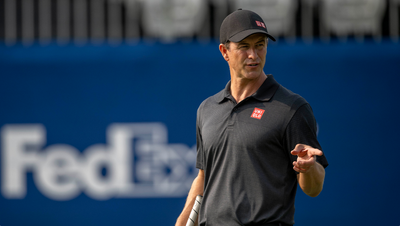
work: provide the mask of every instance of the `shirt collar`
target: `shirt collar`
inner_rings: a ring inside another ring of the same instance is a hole
[[[267,78],[260,87],[255,93],[251,95],[254,98],[260,101],[269,101],[273,96],[279,87],[279,83],[275,80],[272,74],[269,74]],[[219,93],[218,99],[218,103],[221,103],[225,100],[229,99],[233,99],[230,90],[231,81],[229,81],[223,91]]]

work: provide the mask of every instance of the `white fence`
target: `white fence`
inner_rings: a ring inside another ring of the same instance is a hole
[[[78,45],[83,45],[90,42],[96,44],[106,42],[117,44],[122,42],[135,43],[141,39],[160,40],[166,42],[170,42],[177,39],[206,41],[218,37],[220,24],[226,15],[238,8],[254,10],[263,17],[271,33],[288,41],[295,41],[297,36],[305,41],[312,42],[316,37],[328,41],[335,37],[345,42],[350,36],[361,42],[368,36],[379,42],[384,37],[390,37],[393,41],[397,42],[399,38],[399,12],[400,0],[0,0],[0,39],[10,46],[21,41],[25,46],[37,42],[44,45],[53,41],[63,45],[72,42]]]

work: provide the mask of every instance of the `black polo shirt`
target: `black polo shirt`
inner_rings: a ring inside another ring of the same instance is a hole
[[[272,75],[268,75],[268,77],[256,93],[237,104],[235,100],[230,93],[230,81],[225,89],[204,101],[200,106],[197,113],[197,168],[203,169],[205,174],[204,193],[199,219],[200,225],[215,226],[227,225],[231,226],[240,225],[250,225],[280,222],[292,225],[294,221],[294,205],[297,186],[297,174],[293,169],[292,162],[298,158],[289,153],[298,143],[306,144],[322,150],[317,140],[316,133],[316,122],[309,104],[300,96],[288,90],[276,82]],[[323,156],[316,158],[325,168],[328,164],[327,159]]]

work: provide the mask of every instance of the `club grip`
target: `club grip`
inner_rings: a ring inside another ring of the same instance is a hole
[[[196,198],[196,199],[191,212],[188,220],[186,226],[194,226],[198,216],[199,211],[203,197],[204,196],[198,195]]]

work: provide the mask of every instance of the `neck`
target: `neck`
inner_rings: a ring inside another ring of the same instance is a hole
[[[252,80],[240,78],[231,78],[231,84],[230,91],[231,89],[231,94],[236,101],[236,103],[238,103],[255,93],[267,78],[267,76],[263,71],[262,75],[257,78]]]

